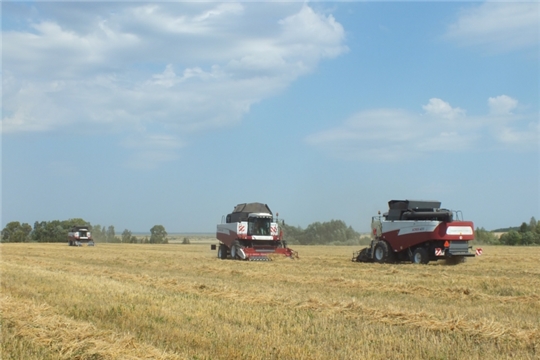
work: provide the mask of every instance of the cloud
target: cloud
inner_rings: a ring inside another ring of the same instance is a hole
[[[495,97],[490,97],[488,100],[489,107],[492,114],[502,115],[506,115],[511,114],[512,110],[513,110],[517,107],[518,101],[506,95],[502,95]]]
[[[448,27],[445,37],[463,46],[479,46],[492,52],[503,52],[535,47],[539,45],[540,7],[539,2],[487,2],[462,10],[457,21]]]
[[[423,106],[423,108],[426,112],[428,114],[435,116],[441,116],[448,119],[453,119],[457,117],[463,116],[465,115],[465,111],[459,108],[452,108],[449,103],[445,102],[440,99],[433,98],[430,99],[428,104]]]
[[[28,26],[3,30],[3,107],[2,130],[4,134],[29,131],[55,131],[72,126],[99,131],[144,135],[151,139],[156,134],[174,134],[173,140],[183,144],[183,139],[198,131],[210,131],[217,128],[237,124],[253,105],[280,92],[301,76],[312,72],[323,59],[336,57],[346,52],[344,29],[332,16],[316,12],[306,4],[296,3],[281,4],[223,3],[159,3],[148,5],[133,3],[100,3],[93,6],[86,3],[34,3],[32,12],[24,13],[20,4],[11,3],[2,14],[22,23],[28,19]],[[142,141],[149,149],[153,149],[149,143]],[[163,161],[170,157],[162,156]]]
[[[528,151],[538,146],[539,138],[538,124],[534,116],[521,116],[510,114],[509,111],[515,108],[517,101],[504,95],[488,99],[488,104],[498,110],[494,113],[492,107],[489,115],[473,117],[466,116],[466,111],[457,107],[452,107],[449,103],[437,98],[431,98],[426,105],[422,106],[424,113],[415,113],[398,109],[378,109],[361,111],[353,115],[337,127],[309,135],[305,139],[306,143],[336,158],[365,161],[385,161],[392,162],[407,159],[416,159],[429,156],[472,151],[483,146],[496,147],[510,147],[515,149]],[[503,111],[506,116],[501,118],[499,113]]]

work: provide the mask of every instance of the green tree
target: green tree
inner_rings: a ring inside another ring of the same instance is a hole
[[[522,241],[522,235],[521,233],[514,230],[512,230],[502,235],[499,240],[500,240],[501,244],[508,245],[520,245]]]
[[[480,227],[475,230],[475,240],[480,244],[497,244],[499,243],[499,239],[497,237],[493,232],[485,230],[484,228]]]
[[[521,244],[524,245],[532,245],[536,243],[536,238],[535,233],[531,231],[528,231],[522,234]]]
[[[8,223],[2,231],[2,242],[27,242],[31,240],[30,234],[32,231],[32,227],[27,223],[22,224],[16,220],[12,222]]]
[[[113,243],[118,241],[115,235],[115,230],[113,225],[109,225],[106,232],[106,241],[109,242]]]
[[[299,243],[303,245],[328,244],[359,244],[360,234],[355,231],[352,227],[348,227],[342,220],[332,220],[329,222],[317,222],[310,224],[304,231],[300,227],[296,227],[288,225],[283,225],[285,240],[290,243]]]
[[[34,230],[33,237],[35,241],[42,242],[66,242],[69,229],[62,226],[62,222],[58,220],[49,221],[34,222]]]
[[[122,243],[130,243],[132,239],[132,232],[127,229],[125,229],[122,233],[121,237],[122,241]]]
[[[165,229],[162,225],[154,225],[150,230],[151,234],[149,242],[155,244],[161,244],[168,243],[167,237],[167,233]]]
[[[534,216],[530,218],[529,225],[529,231],[535,232],[538,225],[538,223]]]

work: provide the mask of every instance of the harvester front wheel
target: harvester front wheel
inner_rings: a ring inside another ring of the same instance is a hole
[[[220,243],[218,250],[218,258],[222,259],[223,260],[227,258],[227,247],[225,245],[221,244]]]
[[[231,246],[230,250],[231,256],[232,259],[236,259],[239,258],[239,254],[238,251],[240,247],[238,240],[235,240]]]
[[[412,262],[416,264],[428,264],[429,262],[429,257],[427,251],[423,248],[419,248],[415,249],[412,255]]]
[[[374,250],[374,260],[379,263],[384,263],[391,262],[391,258],[392,254],[390,250],[390,248],[387,242],[381,240],[376,243]]]

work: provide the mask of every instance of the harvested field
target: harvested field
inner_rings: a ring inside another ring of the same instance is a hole
[[[484,247],[483,255],[454,267],[438,262],[423,266],[410,264],[386,265],[351,263],[353,247],[295,246],[300,254],[300,260],[277,259],[272,262],[243,262],[218,259],[207,243],[186,245],[99,244],[95,247],[70,247],[65,244],[1,244],[1,293],[2,359],[363,359],[540,359],[540,247]]]

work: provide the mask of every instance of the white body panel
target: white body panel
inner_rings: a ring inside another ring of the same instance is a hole
[[[436,228],[441,222],[439,221],[382,221],[382,232],[385,233],[394,231],[399,230],[398,235],[403,235],[415,233],[429,232],[433,232]]]

